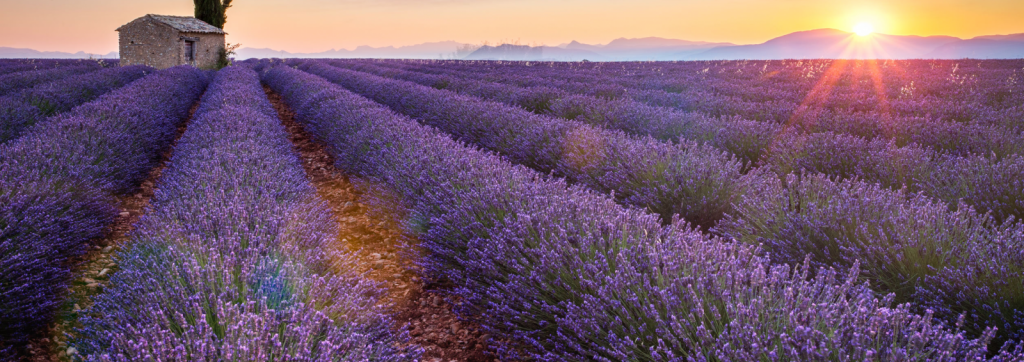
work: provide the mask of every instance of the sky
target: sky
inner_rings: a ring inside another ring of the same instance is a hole
[[[296,52],[317,52],[332,49],[349,49],[359,46],[399,46],[450,40],[472,44],[516,41],[521,44],[554,46],[574,40],[590,44],[603,44],[617,38],[657,37],[752,44],[797,31],[830,27],[851,32],[858,23],[871,23],[876,32],[900,35],[948,35],[966,38],[982,35],[1024,33],[1024,0],[577,0],[234,0],[225,28],[229,43],[240,43],[243,47],[266,48]],[[0,0],[0,47],[103,54],[118,50],[115,28],[145,14],[192,15],[192,0]]]

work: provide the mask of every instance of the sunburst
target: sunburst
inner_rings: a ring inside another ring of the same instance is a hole
[[[862,22],[854,26],[854,32],[859,36],[868,36],[874,32],[874,26],[870,23]]]

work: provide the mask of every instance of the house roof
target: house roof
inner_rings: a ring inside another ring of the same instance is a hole
[[[192,33],[203,33],[226,34],[222,29],[213,26],[194,17],[176,16],[162,15],[148,14],[142,18],[149,18],[160,23],[167,25],[181,32]],[[120,26],[117,31],[121,30]]]

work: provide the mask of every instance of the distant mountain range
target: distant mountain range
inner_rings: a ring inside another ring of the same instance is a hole
[[[237,51],[237,59],[260,58],[390,58],[423,59],[523,60],[582,61],[675,60],[789,59],[798,58],[836,58],[859,59],[871,58],[898,59],[932,58],[943,59],[976,58],[980,59],[1013,58],[1024,58],[1024,34],[994,35],[964,39],[948,36],[908,36],[877,34],[862,37],[855,34],[834,29],[818,29],[792,33],[772,39],[760,44],[744,45],[659,38],[655,37],[629,39],[620,38],[603,45],[584,44],[575,41],[557,46],[530,46],[520,45],[478,46],[450,41],[426,43],[399,47],[377,47],[361,46],[351,50],[337,49],[315,53],[293,53],[273,49],[243,48]],[[86,58],[90,57],[117,58],[116,52],[97,56],[85,53],[43,52],[33,50],[0,47],[0,58]]]
[[[971,58],[987,59],[998,58],[1024,58],[1024,34],[988,36],[978,37],[966,40],[947,36],[932,36],[928,37],[879,34],[861,37],[855,34],[833,29],[820,29],[793,33],[773,39],[761,44],[717,47],[683,58],[683,60],[761,59],[811,58],[880,59],[904,59],[937,58],[948,59]]]
[[[118,52],[112,52],[105,54],[91,54],[80,51],[76,53],[72,53],[52,51],[39,51],[31,49],[21,48],[0,47],[0,58],[9,58],[62,59],[77,59],[100,58],[105,59],[114,58],[118,58]]]
[[[730,43],[718,43],[649,37],[633,39],[622,38],[614,40],[606,45],[589,45],[575,41],[555,47],[544,46],[536,47],[517,45],[484,46],[464,58],[471,60],[540,60],[573,61],[587,60],[596,61],[657,60],[677,60],[684,57],[700,53],[716,47],[729,46],[735,45]]]
[[[999,58],[1003,59],[1012,58],[1024,58],[1024,33],[1020,34],[985,36],[944,44],[930,53],[931,57],[942,58]]]
[[[292,53],[284,51],[262,48],[242,48],[236,51],[238,59],[261,58],[391,58],[414,59],[448,59],[457,56],[460,46],[464,47],[469,45],[451,41],[433,42],[401,47],[379,47],[361,46],[352,50],[338,49],[315,53]]]
[[[593,60],[614,60],[618,61],[631,60],[676,60],[718,47],[734,46],[736,44],[669,39],[653,37],[635,39],[619,38],[605,45],[587,45],[574,41],[566,45],[565,49],[582,49],[589,50],[599,55],[600,59],[589,59]]]
[[[949,36],[905,36],[881,34],[862,36],[834,29],[820,29],[793,33],[769,40],[761,44],[740,45],[655,38],[629,39],[618,39],[606,45],[590,45],[573,42],[555,47],[538,47],[516,46],[483,47],[469,55],[466,59],[491,60],[554,60],[567,61],[680,60],[795,59],[818,58],[872,59],[914,59],[929,58],[948,59],[971,58],[986,59],[1009,58],[1024,58],[1024,34],[981,36],[966,40]]]
[[[592,59],[597,60],[603,58],[593,51],[581,49],[569,49],[557,47],[541,46],[535,47],[520,45],[505,44],[497,46],[485,46],[481,47],[462,59],[471,60],[510,60],[514,61],[535,60],[566,61],[577,61],[585,59]]]

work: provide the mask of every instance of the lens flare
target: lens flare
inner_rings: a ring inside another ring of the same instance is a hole
[[[866,36],[872,34],[874,30],[873,25],[869,23],[860,23],[854,26],[854,32],[859,36]]]

